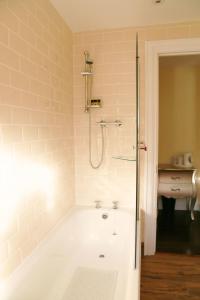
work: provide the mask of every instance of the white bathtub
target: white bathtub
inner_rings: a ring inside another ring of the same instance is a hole
[[[48,237],[34,252],[12,276],[4,286],[4,297],[0,296],[2,300],[111,300],[139,300],[139,269],[134,270],[134,264],[135,248],[134,243],[135,239],[134,230],[135,223],[132,210],[122,209],[100,209],[81,207],[77,207],[72,209],[66,218],[50,233]]]

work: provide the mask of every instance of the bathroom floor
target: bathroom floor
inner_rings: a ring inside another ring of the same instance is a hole
[[[161,209],[158,213],[157,224],[157,252],[170,252],[188,254],[200,254],[200,212],[195,212],[195,220],[191,221],[190,217],[190,213],[187,211],[181,211],[175,210],[173,213],[169,214],[164,213]]]
[[[199,283],[200,273],[200,256],[190,256],[182,254],[168,253],[157,253],[153,256],[146,256],[142,258],[141,271],[141,300],[169,300],[173,299],[178,300],[200,300],[200,287]]]

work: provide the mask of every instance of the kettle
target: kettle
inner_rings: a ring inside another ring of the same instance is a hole
[[[184,153],[183,157],[183,161],[184,167],[188,168],[193,166],[192,163],[192,154],[188,152],[189,153]]]
[[[173,157],[173,161],[172,162],[174,166],[181,168],[181,167],[184,168],[192,168],[193,166],[192,158],[192,154],[188,152],[186,153],[182,153],[184,154],[177,155]]]

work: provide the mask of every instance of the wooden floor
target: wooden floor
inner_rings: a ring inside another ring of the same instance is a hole
[[[200,300],[200,256],[190,256],[182,254],[158,253],[154,256],[146,256],[142,258],[141,295],[141,300]]]

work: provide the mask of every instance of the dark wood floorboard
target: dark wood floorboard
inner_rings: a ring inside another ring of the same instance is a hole
[[[141,300],[200,300],[200,256],[190,256],[182,254],[166,253],[158,253],[154,256],[146,256],[142,258],[141,277]]]

